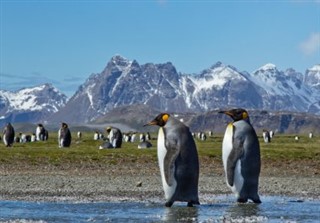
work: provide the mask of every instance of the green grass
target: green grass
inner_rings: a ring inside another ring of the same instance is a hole
[[[153,148],[141,150],[137,148],[138,142],[132,143],[123,143],[121,149],[98,150],[98,148],[102,141],[93,141],[93,133],[84,133],[82,139],[78,140],[74,134],[72,143],[70,148],[58,148],[57,135],[52,133],[48,141],[44,142],[37,142],[20,144],[16,142],[12,148],[6,148],[1,142],[0,147],[0,165],[17,165],[21,164],[35,166],[51,165],[52,166],[62,166],[67,164],[79,166],[102,165],[108,164],[115,165],[124,162],[128,163],[142,162],[157,162],[156,140],[152,140]],[[312,160],[318,162],[320,161],[320,137],[316,137],[311,139],[301,136],[299,142],[295,142],[294,135],[276,135],[270,144],[265,144],[260,136],[261,156],[264,161],[299,160]],[[195,140],[199,153],[200,160],[215,160],[221,163],[221,155],[222,135],[218,135],[214,137],[209,137],[207,141]],[[155,137],[156,133],[151,136]]]

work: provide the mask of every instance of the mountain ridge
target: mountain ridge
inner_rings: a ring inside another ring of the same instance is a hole
[[[52,114],[59,111],[67,102],[67,96],[62,93],[56,88],[51,84],[46,84],[40,85],[33,87],[23,88],[19,90],[13,92],[4,90],[0,90],[0,124],[4,124],[8,122],[37,122],[44,121]]]
[[[53,99],[44,102],[39,95],[29,95],[29,99],[23,95],[28,95],[27,91],[19,90],[22,95],[15,99],[13,104],[9,105],[5,91],[0,90],[0,120],[23,121],[46,121],[54,123],[64,121],[70,123],[90,123],[118,107],[139,104],[147,105],[158,111],[164,111],[174,113],[203,113],[220,108],[241,107],[253,110],[304,112],[320,115],[320,65],[316,65],[306,70],[305,75],[291,68],[281,71],[273,63],[268,63],[249,73],[245,71],[240,71],[234,66],[226,65],[219,61],[196,74],[187,74],[179,72],[171,62],[157,64],[151,63],[140,64],[135,60],[130,60],[118,55],[111,58],[101,73],[91,74],[87,79],[68,100],[65,95],[58,91],[50,84],[45,84],[50,91]],[[7,107],[14,108],[14,103],[30,101],[32,100],[39,103],[29,109],[21,107],[10,112]],[[42,105],[48,103],[47,107]],[[38,110],[31,110],[38,107]]]
[[[244,107],[248,109],[281,110],[287,110],[297,112],[308,112],[320,114],[320,94],[315,87],[320,80],[317,75],[320,71],[316,65],[309,69],[305,76],[291,68],[280,72],[274,64],[268,63],[251,73],[239,71],[236,67],[218,62],[197,74],[183,74],[177,71],[171,62],[159,64],[148,63],[140,65],[136,60],[129,60],[119,55],[112,57],[101,73],[90,76],[85,83],[81,85],[63,109],[55,114],[56,118],[64,117],[72,122],[90,122],[118,106],[138,104],[146,104],[159,110],[173,112],[202,112],[221,107]],[[307,82],[308,76],[313,76],[311,80]],[[71,107],[74,111],[71,117]]]

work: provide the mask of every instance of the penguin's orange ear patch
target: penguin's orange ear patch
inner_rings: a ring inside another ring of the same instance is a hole
[[[162,120],[166,123],[169,118],[169,115],[168,114],[164,114],[162,117]]]
[[[248,113],[247,112],[243,112],[242,115],[243,120],[244,119],[248,118]]]

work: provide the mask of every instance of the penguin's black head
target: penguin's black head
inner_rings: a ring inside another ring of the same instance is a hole
[[[248,120],[249,118],[248,112],[244,109],[240,108],[236,109],[232,109],[227,111],[219,111],[219,113],[221,113],[225,114],[229,116],[235,121],[244,120]]]
[[[61,124],[62,128],[68,128],[68,125],[65,123],[63,123]]]
[[[143,126],[157,125],[161,127],[163,127],[167,122],[170,116],[168,113],[162,113],[158,115],[155,119],[148,123]]]

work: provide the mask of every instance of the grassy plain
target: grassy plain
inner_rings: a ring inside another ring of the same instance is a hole
[[[99,150],[98,148],[102,141],[93,141],[93,133],[86,132],[79,140],[74,133],[71,148],[58,148],[57,135],[51,132],[49,141],[41,142],[26,143],[22,144],[16,142],[12,148],[6,148],[1,142],[0,147],[0,172],[23,172],[38,171],[42,172],[67,171],[76,171],[83,173],[89,173],[93,171],[103,171],[120,168],[133,172],[134,167],[140,168],[147,167],[147,171],[158,171],[155,133],[151,135],[154,139],[150,141],[154,146],[150,149],[137,149],[138,142],[132,143],[128,143],[124,142],[121,149],[109,149]],[[280,175],[293,174],[311,176],[320,175],[320,136],[310,139],[306,136],[300,136],[300,140],[296,142],[293,135],[277,135],[273,138],[271,143],[264,143],[261,137],[259,137],[261,149],[262,169],[262,175]],[[218,135],[213,137],[209,137],[206,141],[195,140],[197,145],[201,167],[201,173],[206,174],[213,172],[219,174],[223,172],[222,166],[221,153],[222,135]]]

